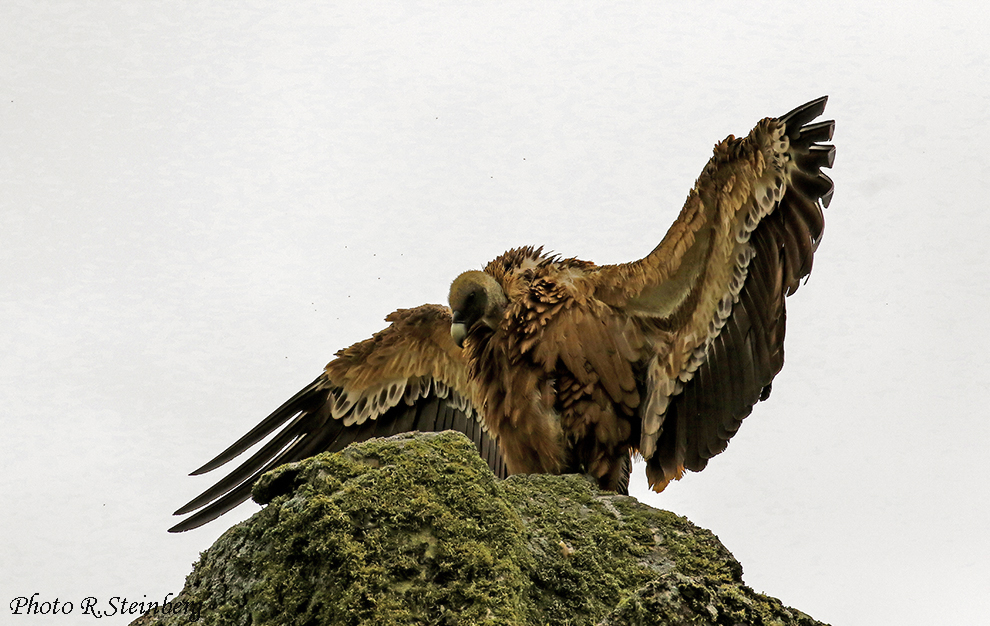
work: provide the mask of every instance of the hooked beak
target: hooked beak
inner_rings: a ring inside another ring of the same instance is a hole
[[[467,333],[464,323],[452,323],[451,328],[451,335],[458,347],[463,348],[463,343],[466,337]]]
[[[460,311],[453,312],[453,317],[450,332],[453,339],[458,346],[458,347],[463,348],[463,343],[467,335],[467,330]]]

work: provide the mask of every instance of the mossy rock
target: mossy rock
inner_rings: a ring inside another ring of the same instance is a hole
[[[532,475],[496,480],[467,437],[450,431],[442,433],[409,433],[353,445],[340,453],[323,455],[275,469],[261,478],[253,491],[255,500],[268,506],[248,520],[230,529],[199,559],[174,604],[145,615],[132,624],[179,625],[190,624],[299,626],[433,624],[460,625],[791,624],[809,626],[820,623],[742,585],[742,567],[711,533],[674,514],[643,505],[634,498],[602,492],[587,477]]]

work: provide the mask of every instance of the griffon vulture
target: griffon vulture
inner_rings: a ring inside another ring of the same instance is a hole
[[[211,471],[274,434],[270,440],[213,487],[178,510],[177,515],[196,512],[171,529],[175,533],[200,526],[246,500],[256,479],[271,468],[373,437],[408,431],[458,430],[468,435],[496,474],[585,472],[607,489],[625,493],[633,453],[645,459],[649,483],[657,492],[688,470],[699,471],[725,447],[755,403],[768,397],[772,380],[782,367],[786,299],[808,275],[824,228],[823,208],[832,198],[833,182],[819,170],[833,164],[832,121],[811,124],[826,108],[824,96],[779,117],[761,120],[745,139],[731,136],[719,143],[666,236],[648,256],[626,264],[598,266],[590,262],[544,254],[541,248],[526,247],[509,250],[479,271],[467,271],[452,281],[448,307],[429,304],[395,311],[385,319],[392,324],[370,338],[338,352],[319,377],[193,475]]]

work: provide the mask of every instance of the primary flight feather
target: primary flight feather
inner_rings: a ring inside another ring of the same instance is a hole
[[[590,262],[544,254],[541,248],[526,247],[509,250],[481,270],[462,273],[451,284],[449,306],[429,305],[395,311],[385,319],[392,324],[370,338],[338,352],[319,377],[193,475],[211,471],[275,434],[230,474],[175,513],[193,514],[169,530],[176,533],[202,525],[246,500],[256,479],[271,468],[373,437],[409,431],[459,430],[472,439],[495,474],[584,472],[594,477],[604,489],[626,492],[633,453],[643,456],[650,485],[657,492],[688,470],[699,471],[725,447],[755,403],[768,397],[772,380],[782,367],[786,299],[809,273],[824,229],[823,209],[831,200],[833,184],[820,168],[832,167],[834,122],[809,123],[823,113],[827,98],[822,96],[780,117],[761,120],[747,137],[722,140],[691,191],[680,214],[658,246],[645,258],[625,264],[598,266]]]

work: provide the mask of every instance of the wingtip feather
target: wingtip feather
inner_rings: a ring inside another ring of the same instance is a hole
[[[821,115],[824,111],[829,97],[826,95],[810,101],[795,108],[782,116],[778,119],[786,124],[789,128],[793,125],[796,130]]]

